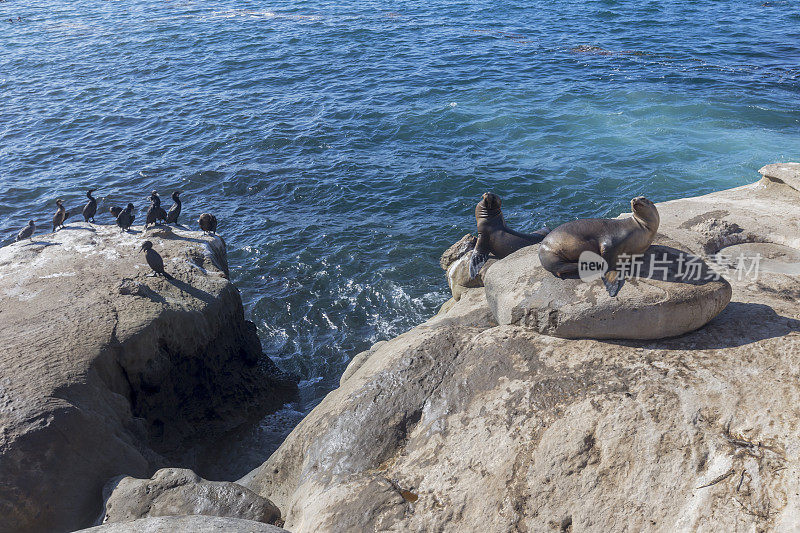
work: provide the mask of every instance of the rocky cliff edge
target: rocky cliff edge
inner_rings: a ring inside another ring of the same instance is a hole
[[[124,233],[114,226],[73,223],[54,234],[42,235],[0,249],[0,511],[0,531],[69,531],[92,524],[102,509],[102,488],[109,479],[122,474],[146,478],[159,467],[176,464],[186,449],[212,443],[214,437],[280,406],[296,393],[296,385],[263,356],[254,325],[246,320],[238,290],[228,281],[225,245],[221,238],[170,227]],[[145,237],[153,242],[175,280],[153,277],[139,248]]]
[[[455,296],[435,318],[354,358],[341,383],[300,424],[263,465],[239,481],[275,503],[284,512],[285,527],[293,532],[352,531],[794,531],[800,522],[800,275],[800,164],[765,166],[760,182],[712,194],[658,204],[662,222],[656,243],[709,258],[718,252],[745,257],[762,256],[758,276],[727,274],[733,297],[719,315],[697,331],[662,340],[626,341],[555,338],[519,324],[498,325],[482,286],[465,287],[451,278]]]

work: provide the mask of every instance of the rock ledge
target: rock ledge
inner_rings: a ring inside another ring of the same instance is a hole
[[[0,249],[0,319],[5,333],[0,338],[0,514],[13,531],[68,531],[91,524],[100,512],[102,487],[109,479],[122,474],[147,477],[159,467],[183,462],[186,449],[211,444],[213,437],[279,407],[294,396],[297,386],[263,356],[254,325],[246,320],[238,290],[228,281],[224,242],[220,238],[166,227],[142,233],[140,227],[127,234],[112,226],[73,223],[52,235],[37,235],[33,242],[19,242]],[[152,277],[139,248],[145,238],[153,241],[174,281]]]

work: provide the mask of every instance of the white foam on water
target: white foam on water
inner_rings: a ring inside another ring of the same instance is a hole
[[[302,380],[298,382],[298,387],[302,387],[312,385],[321,381],[322,381],[323,377],[321,376],[316,376],[306,380]]]
[[[277,14],[271,11],[263,10],[257,10],[235,9],[237,10],[215,11],[211,14],[216,17],[225,18],[243,17],[254,18],[273,18],[277,17]]]
[[[233,9],[234,10],[216,11],[212,11],[211,18],[217,18],[230,19],[237,18],[260,19],[285,19],[297,21],[318,21],[323,19],[318,15],[304,15],[282,14],[267,10]]]

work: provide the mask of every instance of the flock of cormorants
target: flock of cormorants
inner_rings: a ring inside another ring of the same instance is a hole
[[[161,206],[161,200],[156,190],[151,192],[150,199],[150,205],[147,212],[144,227],[145,231],[152,226],[162,223],[178,225],[178,221],[182,206],[180,198],[181,191],[174,191],[171,196],[174,203],[167,212]],[[164,271],[163,259],[153,248],[152,241],[143,241],[140,251],[145,252],[146,261],[154,272],[163,276],[168,279],[174,278]],[[117,206],[109,208],[110,214],[116,219],[116,223],[123,232],[128,231],[135,219],[133,203],[128,203],[124,209]],[[97,213],[97,199],[91,194],[97,189],[90,189],[86,194],[88,201],[83,208],[82,212],[85,222],[95,223],[94,217]],[[53,233],[65,226],[65,222],[70,215],[63,205],[63,199],[56,199],[57,210],[52,221]],[[217,226],[217,219],[213,214],[203,213],[198,221],[201,230],[206,234],[216,234]],[[37,226],[32,219],[18,234],[16,241],[27,239],[31,240]]]

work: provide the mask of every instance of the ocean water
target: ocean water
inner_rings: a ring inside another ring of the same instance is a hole
[[[185,222],[206,210],[215,213],[228,244],[232,275],[242,294],[248,315],[257,325],[265,352],[282,367],[301,376],[301,401],[268,419],[237,443],[239,453],[257,463],[333,387],[352,356],[379,340],[392,337],[431,317],[450,294],[437,260],[442,251],[474,226],[473,207],[486,189],[501,195],[508,224],[522,231],[586,216],[614,216],[627,209],[630,197],[643,194],[656,202],[751,183],[762,164],[800,159],[800,4],[792,1],[624,1],[606,0],[475,2],[409,1],[169,1],[6,0],[0,4],[0,244],[7,244],[30,217],[46,228],[59,196],[71,207],[81,206],[86,188],[97,186],[102,208],[133,201],[142,214],[148,191],[158,188],[165,200],[173,189],[183,190]]]

